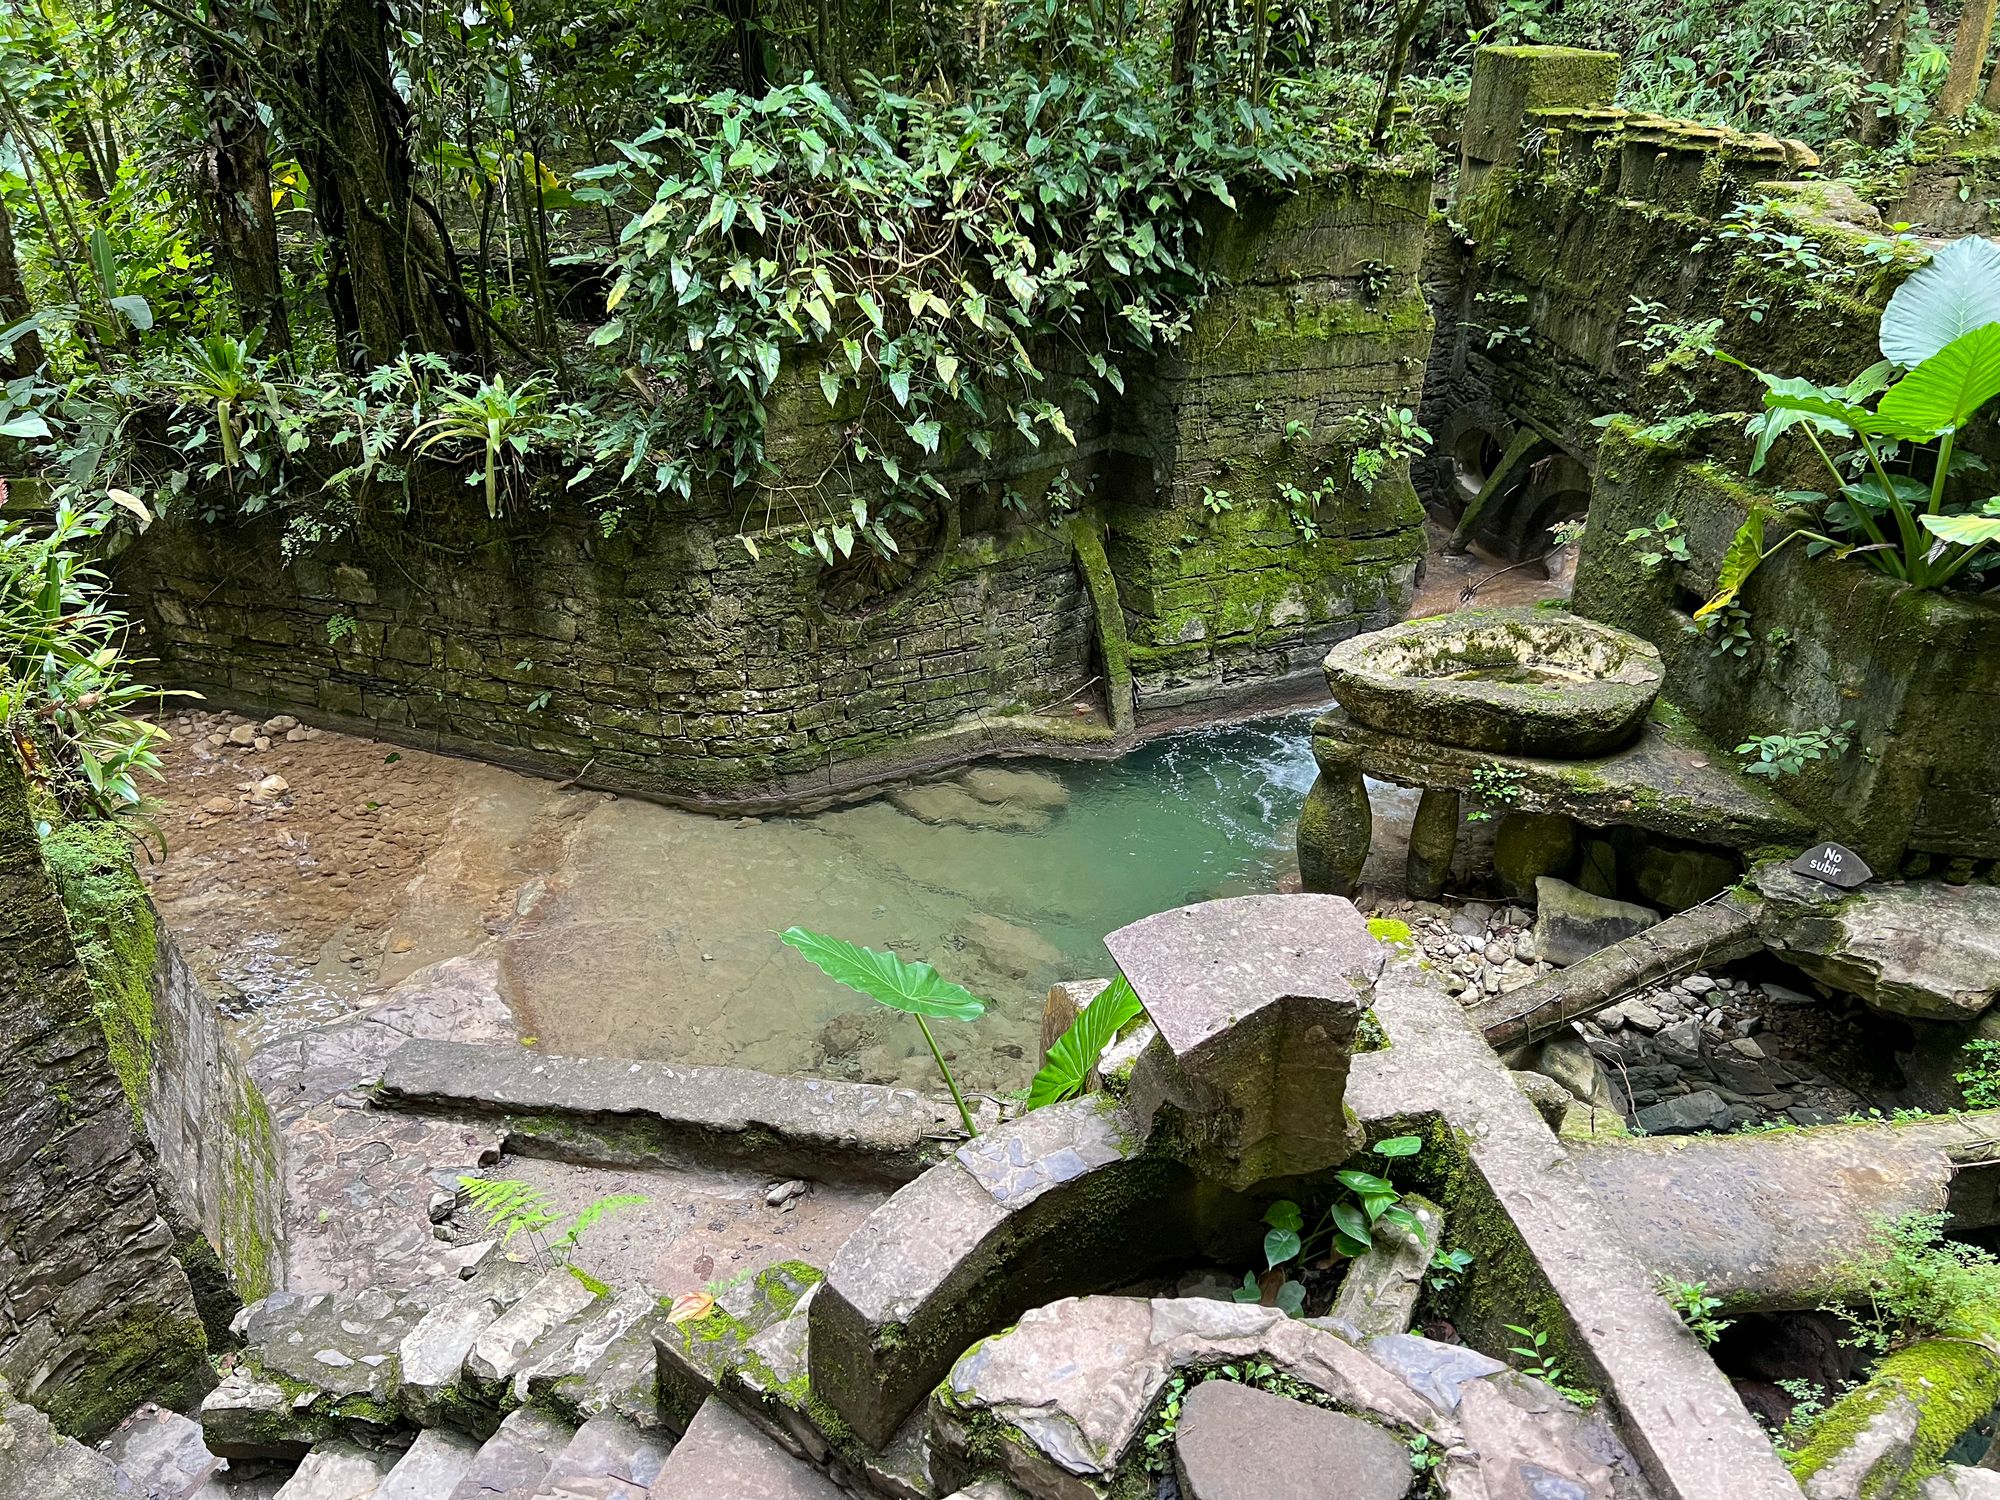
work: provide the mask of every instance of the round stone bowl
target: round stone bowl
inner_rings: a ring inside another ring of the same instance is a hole
[[[1332,694],[1351,717],[1369,728],[1421,741],[1478,750],[1566,758],[1605,755],[1637,736],[1662,683],[1663,669],[1657,648],[1635,635],[1566,612],[1522,608],[1470,611],[1422,619],[1357,637],[1334,647],[1324,664]]]

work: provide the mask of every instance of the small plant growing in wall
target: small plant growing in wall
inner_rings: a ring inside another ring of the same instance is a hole
[[[928,963],[907,961],[892,952],[875,950],[795,926],[780,934],[780,939],[838,983],[887,1007],[915,1018],[970,1137],[978,1134],[972,1115],[929,1026],[927,1018],[971,1022],[983,1015],[986,1002],[959,986],[944,979]]]
[[[1343,1191],[1308,1231],[1304,1212],[1295,1200],[1278,1199],[1266,1208],[1264,1246],[1267,1265],[1264,1272],[1248,1271],[1233,1295],[1238,1302],[1263,1302],[1269,1289],[1272,1303],[1292,1316],[1303,1316],[1307,1293],[1306,1284],[1289,1273],[1319,1264],[1358,1256],[1370,1250],[1376,1225],[1387,1222],[1417,1237],[1423,1230],[1411,1211],[1402,1206],[1401,1195],[1392,1182],[1372,1172],[1349,1169],[1336,1174]],[[1423,1147],[1420,1136],[1402,1136],[1386,1139],[1371,1149],[1386,1162],[1417,1155]]]
[[[1982,1109],[2000,1107],[2000,1040],[1976,1038],[1965,1043],[1961,1050],[1964,1066],[1952,1076],[1961,1085],[1966,1105],[1971,1108]]]
[[[1836,727],[1822,726],[1793,733],[1778,733],[1750,738],[1735,747],[1735,754],[1744,757],[1743,769],[1747,774],[1774,780],[1782,775],[1797,774],[1810,762],[1838,758],[1849,750],[1854,721],[1849,720]]]
[[[1622,545],[1637,549],[1638,561],[1650,572],[1668,562],[1685,563],[1691,561],[1691,551],[1680,520],[1669,511],[1661,510],[1650,524],[1630,528],[1622,539]]]
[[[1508,807],[1518,800],[1524,788],[1519,772],[1496,762],[1490,762],[1475,769],[1472,775],[1471,791],[1474,798],[1487,805],[1472,810],[1466,814],[1468,822],[1481,822],[1491,820],[1493,806]]]
[[[1537,1329],[1520,1325],[1506,1325],[1507,1331],[1520,1337],[1524,1343],[1509,1347],[1507,1352],[1521,1358],[1520,1369],[1522,1373],[1541,1381],[1578,1406],[1587,1408],[1596,1404],[1596,1394],[1571,1383],[1565,1369],[1557,1360],[1548,1335]]]
[[[1683,1323],[1704,1347],[1712,1347],[1731,1325],[1731,1321],[1716,1317],[1722,1306],[1721,1300],[1711,1296],[1706,1281],[1678,1282],[1662,1277],[1660,1284],[1661,1293]]]
[[[1364,434],[1350,457],[1350,473],[1355,482],[1370,494],[1391,465],[1414,456],[1430,445],[1433,437],[1418,421],[1412,409],[1385,406],[1365,420]]]

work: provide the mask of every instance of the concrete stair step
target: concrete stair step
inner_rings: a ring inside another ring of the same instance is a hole
[[[724,1290],[706,1314],[678,1323],[661,1322],[655,1325],[658,1360],[659,1395],[663,1417],[671,1427],[683,1427],[692,1421],[701,1407],[744,1359],[746,1347],[769,1329],[787,1320],[822,1276],[816,1269],[796,1261],[769,1266]]]
[[[645,1500],[674,1445],[662,1434],[648,1434],[622,1417],[605,1415],[592,1418],[581,1427],[550,1469],[535,1500]]]
[[[639,1288],[599,1300],[589,1311],[543,1341],[533,1363],[515,1376],[514,1391],[517,1399],[551,1407],[580,1422],[605,1413],[619,1415],[649,1431],[660,1429],[657,1371],[658,1356],[653,1341],[654,1328],[664,1322],[666,1310],[652,1293]]]
[[[563,1328],[592,1309],[601,1296],[565,1269],[549,1272],[473,1340],[463,1364],[464,1381],[472,1390],[503,1397],[515,1376],[535,1363],[536,1351],[553,1335],[560,1339]]]
[[[473,1464],[482,1446],[476,1439],[445,1428],[429,1428],[420,1433],[407,1452],[396,1463],[374,1495],[374,1500],[435,1500],[452,1492]]]
[[[842,1500],[842,1492],[817,1470],[793,1456],[721,1400],[709,1399],[703,1404],[661,1468],[649,1493],[649,1500]]]
[[[463,1366],[475,1343],[494,1323],[540,1283],[543,1274],[531,1266],[495,1260],[445,1296],[404,1337],[398,1350],[403,1381],[397,1396],[403,1413],[420,1426],[431,1427],[464,1419],[454,1408],[459,1404]]]
[[[133,1481],[137,1494],[150,1500],[196,1500],[214,1475],[224,1468],[226,1461],[208,1450],[199,1424],[184,1415],[150,1404],[141,1407],[101,1444],[99,1449]]]
[[[276,1500],[375,1500],[383,1479],[397,1460],[397,1453],[365,1449],[343,1439],[330,1439],[312,1448],[290,1479],[277,1491]]]
[[[571,1441],[574,1430],[555,1416],[535,1408],[522,1408],[508,1415],[452,1488],[437,1499],[441,1500],[534,1500],[554,1464]]]

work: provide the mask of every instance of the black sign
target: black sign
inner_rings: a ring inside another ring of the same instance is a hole
[[[1791,863],[1789,869],[1843,889],[1853,889],[1873,878],[1873,872],[1860,856],[1841,844],[1828,841],[1810,850]]]

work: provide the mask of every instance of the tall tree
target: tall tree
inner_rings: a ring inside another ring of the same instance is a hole
[[[232,289],[245,333],[258,332],[266,353],[290,349],[291,335],[284,294],[269,157],[269,135],[247,71],[236,55],[206,38],[196,37],[192,47],[193,76],[202,95],[206,128],[199,161],[202,205],[216,262]]]
[[[1963,117],[1973,100],[1983,74],[1995,16],[1996,0],[1966,0],[1953,49],[1949,71],[1939,99],[1938,111],[1942,118],[1953,120]]]
[[[27,296],[14,243],[12,222],[4,198],[0,195],[0,331],[13,327],[30,316],[32,309]],[[15,339],[10,350],[0,350],[0,378],[13,379],[31,372],[43,363],[44,353],[39,334],[29,329]]]
[[[1907,25],[1915,0],[1874,0],[1861,34],[1860,58],[1865,76],[1874,84],[1894,85],[1902,74],[1906,55]],[[1864,145],[1881,146],[1891,142],[1898,129],[1897,117],[1878,108],[1870,97],[1864,95],[1856,122],[1857,135]]]

